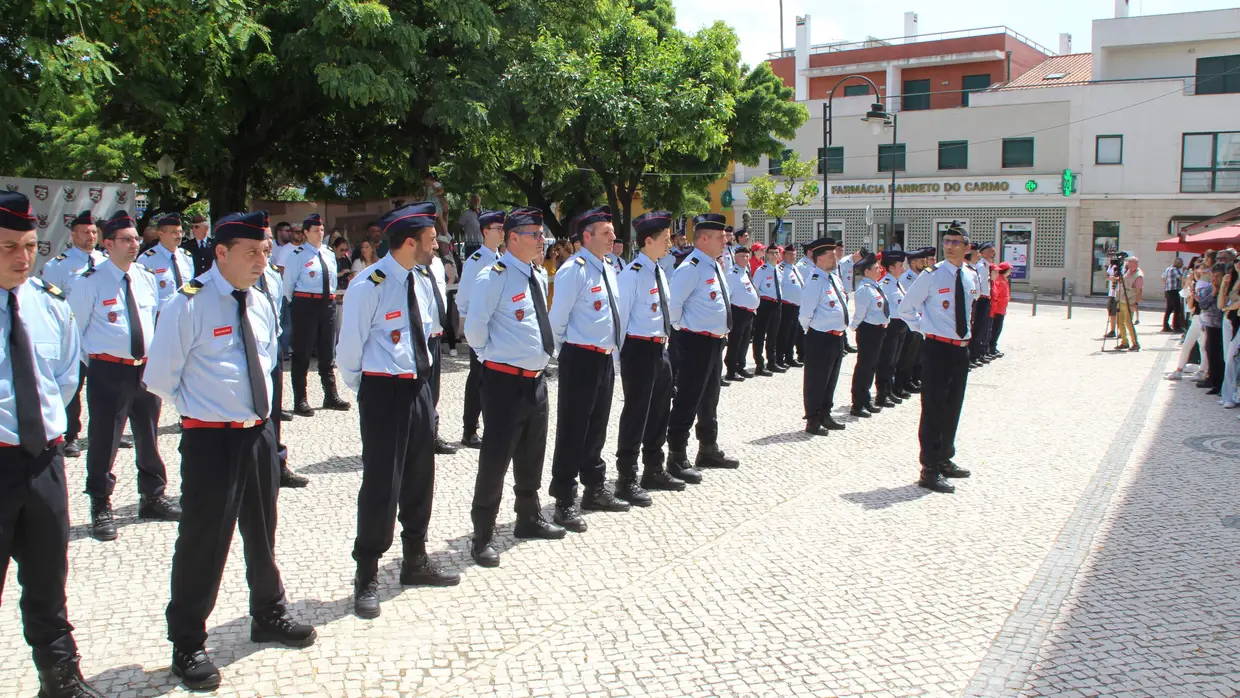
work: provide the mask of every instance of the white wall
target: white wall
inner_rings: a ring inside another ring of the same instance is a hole
[[[1240,9],[1234,9],[1095,20],[1092,29],[1093,80],[1182,76],[1195,74],[1195,58],[1240,53]]]
[[[1232,39],[1172,44],[1160,44],[1104,49],[1100,57],[1094,58],[1100,72],[1093,75],[1095,80],[1115,80],[1190,76],[1196,74],[1196,61],[1200,58],[1240,54],[1240,38]]]

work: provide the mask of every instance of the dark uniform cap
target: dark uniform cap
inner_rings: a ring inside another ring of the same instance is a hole
[[[979,252],[994,248],[994,244],[991,242],[983,242],[976,247]]]
[[[213,238],[218,243],[233,239],[248,239],[261,241],[266,239],[265,232],[267,221],[267,212],[262,210],[257,212],[236,212],[227,214],[216,221],[213,232]]]
[[[23,232],[35,230],[37,218],[32,211],[29,199],[23,194],[13,191],[0,191],[0,228]]]
[[[312,226],[322,226],[323,223],[321,215],[317,213],[311,213],[303,220],[303,228],[308,228]]]
[[[726,230],[726,218],[720,214],[708,213],[694,217],[693,222],[695,230]]]
[[[262,215],[262,221],[263,227],[270,227],[270,223],[269,214],[268,210],[264,209],[262,210],[254,211],[253,213]]]
[[[934,257],[936,253],[936,248],[932,247],[923,247],[908,254],[906,258],[910,260],[919,259],[926,259]]]
[[[907,257],[906,252],[899,250],[884,250],[882,253],[882,260],[886,262],[899,262],[904,261]]]
[[[858,271],[864,273],[865,270],[873,266],[877,261],[877,257],[873,254],[867,254],[855,263],[854,268],[854,272]]]
[[[633,222],[633,226],[638,233],[653,234],[665,229],[669,229],[671,225],[672,214],[667,211],[651,211],[640,215],[635,218]]]
[[[134,228],[136,224],[133,218],[124,210],[118,210],[113,215],[103,226],[103,233],[105,237],[112,237],[117,231],[127,228]]]
[[[742,226],[742,227],[734,231],[734,236],[738,237],[742,235],[747,235],[749,232],[747,226]]]
[[[733,251],[733,255],[745,253],[743,254],[750,254],[751,252],[749,248],[744,246],[737,246]]]
[[[170,226],[181,227],[181,218],[179,213],[175,212],[172,212],[163,214],[158,218],[156,223],[157,227]]]
[[[573,232],[568,238],[570,243],[581,243],[581,234],[578,232]]]
[[[390,237],[395,234],[409,230],[415,230],[435,226],[436,215],[434,202],[425,201],[412,203],[400,208],[392,210],[380,218],[377,223],[383,235]],[[306,225],[310,225],[310,218],[306,218]]]
[[[731,233],[735,233],[732,226],[725,226],[725,232]]]
[[[609,222],[613,219],[609,206],[604,205],[587,211],[577,218],[573,227],[574,232],[579,236],[590,225],[597,222]]]
[[[81,212],[71,221],[71,227],[82,225],[92,225],[96,222],[94,217],[92,211],[88,209]]]
[[[504,222],[505,233],[518,227],[534,225],[542,226],[543,222],[543,214],[542,210],[530,207],[516,207],[509,212]]]
[[[829,237],[825,237],[803,244],[803,252],[807,255],[817,249],[822,248],[835,249],[835,239]]]
[[[484,210],[478,215],[479,225],[483,227],[498,223],[503,224],[507,213],[502,210]]]
[[[191,223],[196,225],[197,224],[207,223],[208,219],[204,216],[200,214],[196,214],[191,220]]]

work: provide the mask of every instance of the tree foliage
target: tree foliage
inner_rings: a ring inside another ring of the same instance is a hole
[[[794,155],[782,162],[780,175],[762,175],[752,180],[746,191],[749,206],[781,221],[793,206],[806,206],[817,196],[819,189],[818,182],[811,178],[814,165],[812,161],[803,162]]]

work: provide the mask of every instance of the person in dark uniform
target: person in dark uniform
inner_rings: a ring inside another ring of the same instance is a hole
[[[483,238],[482,245],[467,258],[462,267],[456,301],[462,322],[467,318],[474,290],[481,275],[488,273],[498,257],[498,249],[503,242],[504,233],[503,226],[506,215],[504,211],[483,210],[477,217]],[[482,441],[477,433],[481,411],[479,384],[482,370],[476,350],[470,346],[470,366],[465,386],[463,417],[463,433],[461,444],[469,448],[481,448]]]
[[[782,373],[787,369],[779,363],[777,349],[783,302],[782,280],[778,265],[782,251],[779,246],[773,244],[765,250],[766,262],[754,272],[752,284],[757,288],[760,298],[753,326],[753,356],[756,364],[755,376],[771,376],[775,373]]]
[[[806,433],[825,436],[830,430],[841,430],[846,427],[833,418],[834,397],[844,354],[844,341],[850,320],[846,299],[833,272],[837,263],[834,238],[822,238],[807,245],[806,254],[811,260],[814,269],[806,280],[798,317],[799,322],[805,333],[805,367],[803,379],[803,394],[805,407]]]
[[[390,548],[398,514],[402,527],[401,585],[451,586],[460,582],[458,574],[442,570],[428,558],[425,546],[434,490],[435,456],[433,445],[435,426],[431,386],[432,364],[442,359],[429,348],[436,303],[435,281],[428,268],[436,246],[434,202],[419,202],[391,211],[378,222],[389,243],[389,254],[350,284],[345,296],[337,360],[345,384],[357,394],[362,445],[363,476],[358,496],[358,527],[353,554],[357,567],[354,583],[354,612],[361,618],[376,618],[381,614],[377,576],[379,560]]]
[[[478,280],[464,329],[470,345],[477,351],[484,369],[480,383],[483,417],[487,426],[483,435],[471,515],[474,529],[471,554],[477,565],[496,568],[501,560],[492,540],[508,466],[513,465],[517,520],[513,535],[519,538],[561,539],[567,534],[565,529],[541,518],[539,495],[548,428],[548,403],[544,371],[554,351],[554,339],[547,311],[545,274],[541,266],[544,236],[543,217],[540,209],[517,207],[504,220],[506,253]]]
[[[66,609],[67,554],[69,535],[68,499],[62,450],[67,423],[64,396],[71,395],[78,385],[80,339],[75,320],[62,292],[50,283],[29,277],[37,254],[37,221],[27,197],[17,192],[0,191],[0,348],[0,462],[5,463],[0,469],[0,593],[10,559],[17,561],[22,627],[39,674],[40,698],[102,698],[102,694],[84,681],[79,666],[80,660]]]
[[[952,493],[956,488],[944,478],[966,478],[971,474],[954,463],[956,435],[969,372],[970,309],[975,277],[964,268],[967,238],[961,226],[953,225],[942,237],[945,261],[922,273],[907,291],[898,315],[910,328],[926,337],[922,350],[923,380],[919,434],[921,472],[918,485],[937,492]]]
[[[876,402],[879,407],[893,407],[902,403],[904,399],[912,396],[898,389],[895,383],[895,373],[907,332],[907,326],[897,315],[899,305],[903,298],[905,290],[901,277],[904,272],[904,252],[897,250],[884,250],[882,254],[881,265],[885,273],[879,282],[879,286],[891,315],[889,324],[884,339],[875,377],[877,391]]]
[[[920,382],[916,379],[923,339],[922,334],[912,331],[906,331],[894,380],[894,387],[896,394],[905,399],[920,391]],[[900,278],[902,288],[906,292],[928,265],[927,261],[934,256],[934,248],[922,248],[907,254],[907,268]]]
[[[674,394],[668,427],[669,473],[675,477],[692,482],[693,475],[690,471],[705,468],[739,468],[740,461],[727,456],[718,444],[717,409],[720,389],[722,350],[732,326],[732,308],[726,279],[716,260],[720,255],[724,242],[725,218],[718,214],[703,214],[694,218],[695,248],[678,267],[671,281],[669,312],[674,329],[672,342],[677,345],[675,359],[681,363],[676,369]],[[692,469],[687,456],[688,433],[695,423],[699,448]]]
[[[91,536],[101,541],[116,540],[117,534],[110,499],[116,480],[112,471],[124,422],[128,417],[137,447],[138,487],[140,494],[139,519],[177,521],[181,510],[165,493],[167,481],[165,465],[158,451],[157,430],[162,401],[144,386],[144,370],[155,329],[158,306],[158,287],[152,272],[135,263],[140,243],[133,219],[121,209],[106,224],[102,235],[110,258],[81,276],[68,300],[81,329],[83,356],[88,357],[87,406],[89,413],[86,492],[91,498],[92,521]]]
[[[189,253],[193,261],[193,276],[197,277],[206,272],[214,262],[213,246],[215,242],[208,237],[210,226],[206,218],[200,215],[195,215],[191,222],[192,239],[188,240],[181,244],[181,248]]]
[[[337,275],[335,256],[323,242],[323,227],[320,214],[312,214],[303,221],[305,241],[287,255],[282,290],[282,297],[291,304],[292,338],[292,383],[294,395],[294,414],[301,416],[314,416],[307,398],[307,378],[312,350],[317,357],[319,374],[324,394],[323,409],[346,411],[352,406],[338,395],[332,364],[335,341],[335,294]]]
[[[729,290],[733,309],[734,327],[729,334],[725,360],[726,379],[732,381],[743,381],[756,375],[745,368],[746,358],[753,335],[753,326],[760,299],[749,275],[750,252],[748,247],[741,246],[734,248],[734,263],[727,273]]]
[[[215,263],[203,277],[190,280],[164,309],[156,331],[145,378],[150,388],[172,402],[181,416],[181,480],[184,511],[172,559],[171,596],[166,612],[169,639],[173,645],[171,671],[192,691],[219,687],[221,675],[205,651],[206,623],[217,598],[234,529],[240,528],[250,591],[251,642],[276,642],[291,647],[309,647],[316,639],[315,629],[290,617],[274,552],[277,517],[278,469],[274,458],[260,458],[260,441],[265,437],[264,422],[271,416],[271,372],[278,355],[278,323],[272,302],[260,292],[250,292],[269,264],[265,212],[227,214],[215,226]]]
[[[873,382],[891,312],[877,283],[881,270],[874,255],[870,253],[855,263],[854,273],[863,277],[854,294],[854,313],[850,324],[857,334],[857,358],[852,381],[852,403],[851,414],[855,417],[867,418],[871,414],[881,412],[882,407],[874,404],[869,390]]]

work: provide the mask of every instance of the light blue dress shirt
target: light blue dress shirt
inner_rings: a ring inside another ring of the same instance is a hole
[[[752,282],[762,298],[773,301],[777,300],[777,283],[780,297],[782,301],[783,284],[778,267],[764,262],[754,273]]]
[[[282,279],[279,269],[276,265],[269,263],[262,276],[255,285],[256,289],[261,292],[270,302],[276,317],[277,333],[281,332],[280,319],[280,312],[282,300],[280,295],[281,291]]]
[[[178,290],[180,286],[194,278],[192,258],[188,252],[180,248],[170,251],[161,244],[157,244],[152,248],[139,255],[135,262],[147,268],[154,276],[157,282],[160,309],[169,301]],[[181,284],[176,283],[176,274],[173,270],[174,263],[180,272]]]
[[[990,271],[991,263],[979,255],[979,260],[975,266],[975,270],[978,276],[979,287],[978,290],[981,297],[989,298],[991,291]]]
[[[946,261],[942,261],[922,272],[912,286],[906,289],[905,298],[899,309],[899,315],[912,329],[924,335],[935,335],[951,339],[968,340],[971,335],[971,305],[970,300],[975,292],[975,277],[966,270],[962,276],[965,293],[966,332],[963,337],[956,333],[955,286],[958,268]]]
[[[846,255],[839,260],[835,271],[839,280],[843,283],[843,291],[846,295],[852,293],[854,289],[854,273],[853,273],[855,262],[852,255]]]
[[[726,270],[729,269],[735,265],[735,260],[734,251],[735,245],[728,244],[724,246],[721,256],[721,267]]]
[[[285,256],[285,267],[282,292],[283,297],[287,300],[293,297],[294,292],[320,294],[324,291],[322,274],[326,273],[328,277],[329,293],[334,293],[337,285],[337,268],[335,256],[325,245],[315,248],[308,243],[302,243]]]
[[[731,296],[730,301],[734,306],[756,311],[760,301],[757,290],[750,279],[748,269],[732,264],[727,273],[728,286]]]
[[[972,288],[967,290],[970,300],[975,301],[980,295],[980,276],[975,266],[966,262],[965,265],[965,276],[971,276],[973,281]]]
[[[173,403],[181,417],[213,422],[242,422],[268,418],[270,414],[256,414],[240,324],[238,302],[231,294],[236,290],[214,266],[185,287],[171,299],[161,314],[144,376],[148,390]],[[278,327],[271,301],[258,288],[249,288],[246,301],[246,312],[252,329],[269,406],[272,394],[271,374],[278,352]]]
[[[668,295],[668,303],[670,308],[670,281],[666,278],[660,265],[643,253],[639,253],[635,259],[618,277],[618,313],[620,318],[622,336],[633,335],[644,337],[665,337],[663,313],[660,307],[656,274],[663,279],[663,287]]]
[[[57,287],[67,295],[71,292],[73,286],[82,274],[100,264],[107,259],[107,255],[97,250],[92,250],[89,254],[76,247],[71,248],[46,263],[40,274],[41,278]]]
[[[847,300],[839,296],[832,282],[832,275],[816,268],[807,279],[804,289],[798,316],[799,323],[806,332],[811,329],[823,332],[833,331],[842,332],[848,329],[845,314]]]
[[[611,266],[616,275],[625,269],[625,261],[620,257],[610,253],[606,255],[607,263]]]
[[[495,251],[483,246],[473,253],[463,264],[456,299],[457,308],[462,318],[467,317],[473,292],[481,275],[489,272],[491,267],[498,258]]]
[[[287,243],[282,245],[275,245],[270,256],[270,261],[282,275],[286,267],[288,257],[292,255],[292,251],[299,246],[291,243]]]
[[[508,251],[491,268],[489,272],[479,277],[465,325],[466,338],[481,360],[511,365],[530,371],[542,371],[550,358],[544,349],[533,300],[530,296],[529,280],[532,274],[545,299],[547,286],[546,276],[541,267],[519,261]]]
[[[618,284],[610,262],[602,260],[584,248],[563,263],[555,275],[555,302],[550,310],[549,318],[557,350],[565,343],[593,346],[610,352],[618,348],[616,339],[617,329],[613,323],[610,302],[617,302],[614,294]]]
[[[868,278],[863,278],[854,295],[854,311],[850,324],[851,328],[855,329],[863,322],[879,326],[886,326],[889,321],[889,315],[883,309],[891,310],[887,306],[885,297],[876,282]]]
[[[727,318],[729,299],[723,274],[716,261],[695,248],[677,269],[671,281],[671,288],[669,292],[669,312],[674,327],[693,332],[704,332],[722,336],[728,333]]]
[[[428,266],[430,274],[438,290],[440,299],[444,302],[446,312],[447,294],[447,286],[445,265],[439,255],[434,255]],[[430,336],[443,334],[443,321],[438,312],[438,307],[432,288],[429,306],[420,306],[422,313],[431,319],[432,330]]]
[[[340,335],[336,350],[336,363],[346,385],[356,393],[359,389],[364,371],[396,375],[416,375],[416,360],[412,321],[420,322],[424,338],[430,338],[435,303],[432,277],[420,269],[406,270],[391,254],[358,274],[345,291]],[[407,289],[411,272],[421,317],[414,319],[409,317]],[[432,363],[437,360],[427,344],[427,353]]]
[[[915,272],[910,268],[906,268],[904,272],[900,277],[902,285],[906,291],[916,279],[919,274]]]
[[[663,269],[665,277],[669,279],[672,277],[676,269],[675,261],[676,259],[675,252],[677,248],[672,247],[667,254],[658,261],[659,266]]]
[[[41,410],[47,441],[63,436],[67,428],[64,396],[72,396],[77,387],[79,378],[79,334],[71,309],[59,293],[52,293],[43,281],[31,278],[10,291],[0,289],[0,444],[19,445],[16,399],[13,384],[12,358],[9,354],[10,332],[9,294],[16,293],[20,317],[30,342],[35,364],[36,381],[41,401]]]
[[[105,354],[120,358],[136,359],[131,352],[130,329],[124,272],[109,259],[100,264],[92,271],[84,273],[68,298],[82,336],[81,345],[83,364],[94,354]],[[150,348],[155,333],[158,293],[154,276],[145,268],[135,263],[130,266],[129,275],[139,314],[146,355],[150,355]]]
[[[893,318],[895,317],[899,306],[905,294],[904,282],[891,274],[885,274],[879,282],[879,285],[888,303],[888,307]]]
[[[780,276],[784,302],[794,305],[800,305],[804,283],[804,278],[799,268],[794,264],[782,263],[780,266]]]

